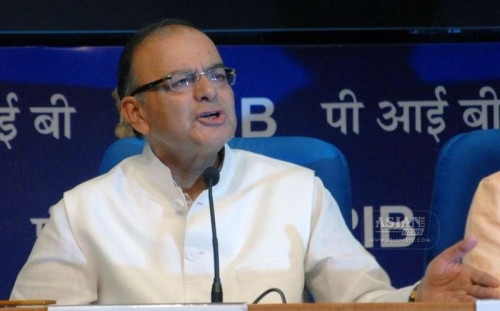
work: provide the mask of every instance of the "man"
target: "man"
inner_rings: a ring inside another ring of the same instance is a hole
[[[472,201],[467,220],[465,232],[465,237],[474,236],[480,237],[480,243],[470,252],[463,258],[463,262],[489,273],[496,277],[500,277],[500,266],[498,260],[500,257],[500,238],[498,232],[500,225],[500,215],[499,211],[500,205],[500,172],[496,172],[488,176],[481,180],[475,193]]]
[[[145,137],[148,143],[142,154],[123,161],[107,174],[87,182],[66,193],[63,199],[51,209],[51,216],[14,286],[11,299],[53,299],[62,304],[81,304],[209,302],[213,273],[212,239],[206,186],[201,176],[206,167],[216,167],[220,172],[220,180],[214,189],[224,302],[251,302],[269,288],[280,288],[288,302],[303,302],[306,287],[318,302],[407,301],[414,286],[396,290],[391,286],[387,275],[374,259],[351,234],[344,222],[335,200],[311,170],[241,150],[231,150],[226,144],[234,135],[236,124],[232,86],[235,78],[235,70],[225,67],[214,43],[202,32],[184,23],[164,21],[138,32],[126,46],[120,59],[118,89],[123,114],[136,132]],[[461,257],[477,243],[471,238],[450,248],[430,264],[425,276],[411,296],[417,300],[436,301],[459,301],[496,297],[497,279],[460,263]],[[269,295],[262,302],[281,302],[279,295]]]

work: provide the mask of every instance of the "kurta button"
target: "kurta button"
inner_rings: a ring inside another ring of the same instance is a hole
[[[176,214],[180,215],[184,215],[186,212],[185,203],[184,201],[180,199],[176,199],[175,201],[174,199],[174,203]]]
[[[184,209],[184,201],[179,199],[176,199],[174,202],[176,208],[179,209]]]
[[[185,255],[187,260],[192,261],[193,261],[197,260],[199,256],[199,251],[195,248],[190,248],[192,247],[185,249]]]

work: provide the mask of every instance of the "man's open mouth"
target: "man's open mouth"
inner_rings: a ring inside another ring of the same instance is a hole
[[[209,113],[205,113],[200,116],[201,118],[212,119],[218,118],[220,116],[220,112],[207,112]]]

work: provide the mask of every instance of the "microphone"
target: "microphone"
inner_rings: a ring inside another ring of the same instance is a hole
[[[212,237],[214,257],[214,278],[211,293],[211,302],[223,302],[223,294],[222,287],[220,279],[219,266],[219,256],[217,235],[216,231],[215,216],[213,200],[212,191],[212,187],[218,183],[220,177],[218,169],[214,167],[208,167],[203,173],[203,180],[208,188],[209,202],[211,222],[212,232]]]

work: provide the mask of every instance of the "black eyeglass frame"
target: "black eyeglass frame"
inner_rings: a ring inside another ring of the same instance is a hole
[[[145,92],[151,90],[155,88],[162,83],[171,80],[173,77],[173,73],[166,76],[157,80],[145,84],[138,87],[132,92],[131,92],[130,96],[134,96],[140,93]],[[214,68],[201,72],[193,74],[200,76],[204,75],[208,72],[215,69],[223,69],[226,75],[226,81],[230,86],[234,85],[236,78],[236,69],[227,67],[220,68]],[[169,84],[169,88],[172,90],[170,83]],[[229,80],[228,77],[233,77]]]

